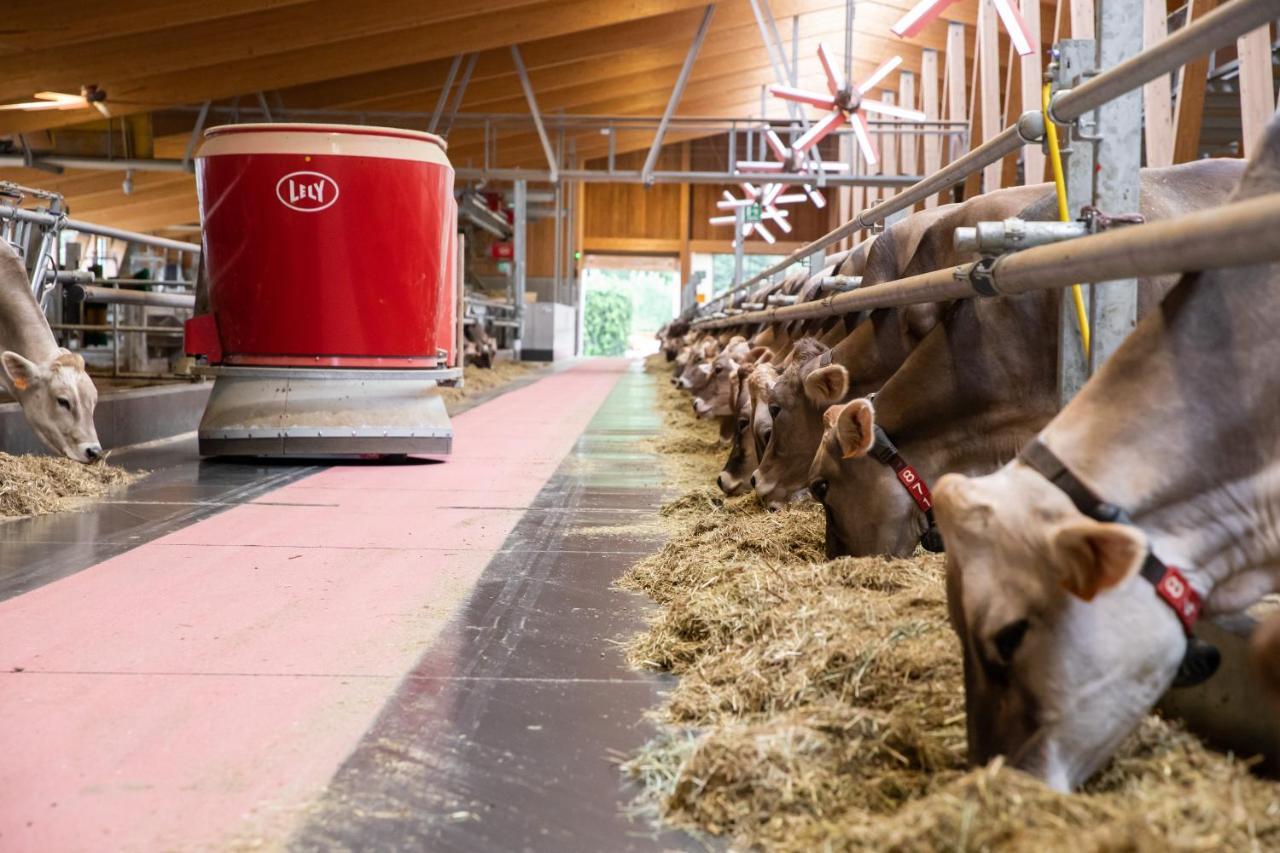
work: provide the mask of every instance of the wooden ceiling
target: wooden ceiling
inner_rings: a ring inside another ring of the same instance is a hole
[[[429,113],[435,105],[455,54],[479,53],[462,105],[462,112],[528,113],[508,47],[519,44],[541,111],[547,114],[659,115],[666,103],[706,3],[702,0],[379,0],[364,3],[336,0],[66,0],[55,9],[35,0],[10,0],[0,34],[0,102],[22,101],[43,90],[74,92],[91,83],[107,91],[112,115],[128,121],[131,157],[181,157],[196,116],[189,108],[206,101],[255,107],[261,91],[272,107]],[[761,114],[761,87],[775,79],[748,0],[720,0],[677,114],[687,116],[745,117]],[[120,173],[0,169],[0,178],[63,191],[75,216],[140,231],[193,222],[196,214],[193,181],[183,174],[138,173],[131,196],[122,194]],[[855,79],[897,53],[904,57],[903,69],[918,72],[922,48],[944,49],[947,20],[967,24],[967,60],[972,61],[977,0],[960,0],[910,42],[893,38],[888,28],[914,0],[857,0],[854,43]],[[90,110],[0,113],[0,137],[17,147],[20,133],[33,149],[105,154],[107,123]],[[822,75],[813,51],[822,39],[838,54],[843,50],[844,0],[770,0],[789,54],[794,20],[798,22],[801,84],[821,89]],[[497,143],[498,165],[541,168],[546,163],[531,128],[503,132]],[[461,127],[448,140],[455,165],[480,165],[483,155],[479,132]],[[595,131],[574,140],[579,156],[600,155],[606,141]],[[648,133],[619,136],[619,151],[648,145]],[[1055,3],[1042,4],[1046,42],[1052,31]],[[113,152],[120,157],[122,120],[114,120]],[[780,104],[770,98],[769,114],[781,115]],[[884,86],[897,89],[896,74]]]

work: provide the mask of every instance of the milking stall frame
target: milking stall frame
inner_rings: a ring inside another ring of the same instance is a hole
[[[754,330],[781,323],[959,299],[1008,296],[1038,290],[1063,289],[1058,352],[1059,398],[1064,406],[1137,325],[1137,277],[1280,261],[1280,194],[1274,193],[1152,223],[1137,222],[1103,232],[1098,210],[1121,220],[1138,208],[1138,179],[1142,140],[1140,87],[1265,25],[1278,16],[1275,0],[1233,0],[1193,21],[1155,45],[1142,49],[1143,21],[1117,0],[1098,0],[1097,40],[1071,39],[1055,43],[1046,81],[1043,109],[1025,111],[1016,122],[966,154],[775,263],[702,304],[690,305],[682,315],[694,331]],[[912,211],[917,205],[1029,145],[1054,145],[1053,124],[1070,133],[1058,179],[1060,211],[1081,211],[1081,218],[1055,224],[1005,220],[956,231],[956,245],[983,256],[979,261],[862,287],[859,278],[833,275],[847,252],[826,257],[826,250],[866,229],[874,233]],[[1262,699],[1249,671],[1247,640],[1257,623],[1246,616],[1202,623],[1197,631],[1223,652],[1223,674],[1201,685],[1167,694],[1161,705],[1218,746],[1247,754],[1261,750],[1280,755],[1280,724],[1253,713]],[[820,279],[806,303],[778,290],[791,266],[806,264],[809,280]]]

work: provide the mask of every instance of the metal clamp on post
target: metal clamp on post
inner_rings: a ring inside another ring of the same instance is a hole
[[[1001,295],[995,285],[994,278],[992,274],[997,258],[993,257],[983,257],[968,268],[966,276],[975,292],[983,296],[993,297]],[[959,273],[962,268],[957,269],[957,278]]]

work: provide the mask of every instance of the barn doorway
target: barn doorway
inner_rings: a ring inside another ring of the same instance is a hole
[[[582,332],[583,354],[589,356],[643,356],[656,352],[658,343],[654,336],[661,326],[679,313],[679,260],[669,256],[608,255],[587,254],[584,259],[582,271]]]

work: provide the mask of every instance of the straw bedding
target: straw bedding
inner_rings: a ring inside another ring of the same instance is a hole
[[[639,562],[619,583],[657,602],[649,629],[625,647],[632,664],[680,676],[664,706],[654,712],[667,729],[623,767],[647,789],[641,803],[672,825],[731,838],[739,847],[804,850],[1259,850],[1280,848],[1280,786],[1249,774],[1247,762],[1210,751],[1173,723],[1151,715],[1083,794],[1063,796],[1000,764],[966,769],[962,674],[955,640],[946,620],[941,556],[823,560],[821,514],[813,504],[798,504],[769,515],[751,498],[729,499],[706,487],[724,452],[688,439],[714,440],[714,426],[694,421],[683,396],[660,381],[660,396],[672,430],[659,440],[670,479],[687,490],[662,509],[671,538],[660,552]]]
[[[503,360],[495,362],[491,368],[482,368],[469,365],[464,367],[464,388],[442,387],[439,392],[446,404],[451,403],[504,386],[521,378],[532,371],[538,369],[540,365],[532,363]]]
[[[0,518],[45,514],[66,509],[88,498],[102,497],[113,487],[128,484],[143,475],[104,463],[85,465],[67,458],[38,455],[13,455],[0,452]]]

